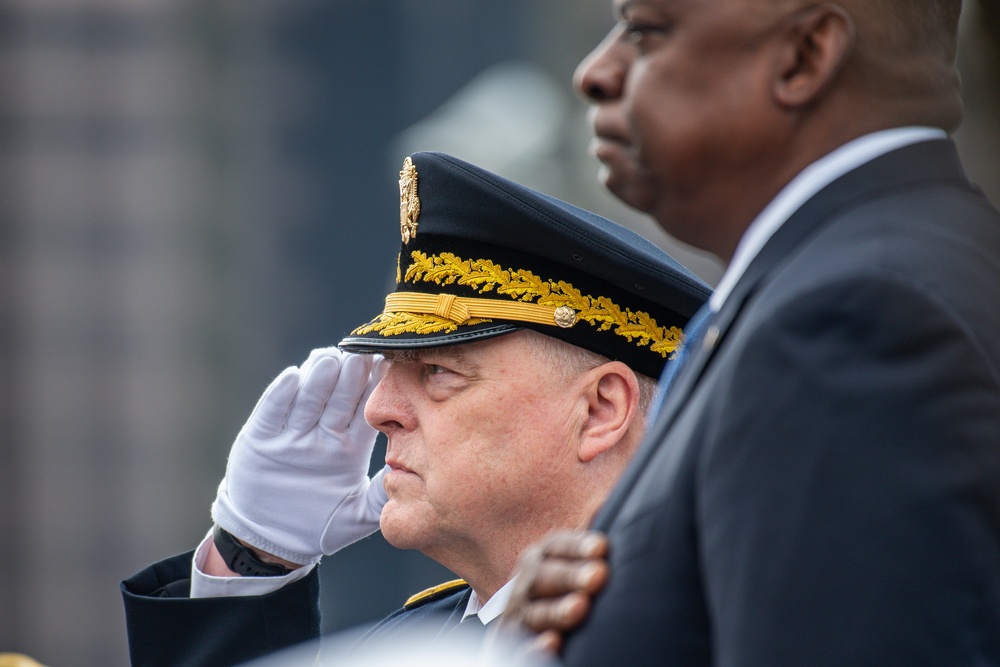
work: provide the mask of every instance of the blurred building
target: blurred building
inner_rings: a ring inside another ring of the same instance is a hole
[[[208,511],[232,439],[270,378],[320,345],[329,345],[380,308],[398,247],[396,177],[402,156],[417,148],[446,150],[622,221],[648,235],[712,281],[720,274],[715,261],[677,245],[645,219],[619,205],[594,185],[595,164],[586,155],[584,109],[568,88],[572,69],[611,25],[608,2],[447,0],[0,0],[0,651],[26,652],[52,667],[126,665],[127,656],[117,581],[148,562],[194,547],[209,527]],[[448,573],[418,554],[394,551],[377,536],[323,562],[327,629],[342,628],[379,617]],[[975,178],[1000,202],[999,30],[971,3],[962,55],[970,117],[958,139]]]

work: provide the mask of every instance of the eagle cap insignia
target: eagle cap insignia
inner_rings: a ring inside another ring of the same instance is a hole
[[[417,172],[410,157],[405,157],[400,174],[399,184],[400,198],[400,227],[403,244],[408,244],[410,240],[416,236],[417,222],[420,212],[420,201],[417,195]]]

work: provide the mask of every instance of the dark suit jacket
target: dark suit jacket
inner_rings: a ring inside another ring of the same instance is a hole
[[[813,197],[766,244],[714,321],[714,346],[695,351],[677,378],[644,446],[594,523],[611,539],[611,576],[584,626],[568,638],[564,657],[567,665],[712,665],[718,667],[1000,665],[1000,215],[966,179],[952,143],[941,140],[901,148],[847,174]]]
[[[131,663],[134,667],[226,667],[240,664],[316,638],[320,635],[319,579],[318,568],[302,579],[268,595],[193,599],[189,597],[192,551],[151,565],[121,583],[126,613],[126,623]],[[372,627],[356,644],[359,648],[370,642],[381,641],[408,629],[434,627],[445,633],[458,626],[472,590],[466,585],[428,597],[398,610]]]

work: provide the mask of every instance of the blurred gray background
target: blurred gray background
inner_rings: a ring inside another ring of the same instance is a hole
[[[620,207],[595,184],[596,164],[586,153],[585,107],[570,92],[570,73],[612,24],[609,0],[0,0],[0,650],[27,653],[51,667],[128,664],[118,580],[154,560],[195,547],[211,523],[208,511],[233,438],[271,377],[380,312],[398,252],[398,169],[404,155],[415,150],[445,150],[618,220],[651,237],[712,283],[721,274],[715,261],[677,245],[646,220]],[[322,563],[326,627],[332,630],[379,618],[417,591],[452,576],[418,554],[396,551],[376,536]],[[972,177],[1000,202],[1000,7],[995,0],[966,0],[962,61],[968,117],[958,139]]]

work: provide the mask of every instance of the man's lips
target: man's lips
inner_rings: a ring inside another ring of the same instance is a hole
[[[622,140],[618,138],[598,135],[592,138],[589,147],[590,153],[596,157],[600,162],[606,162],[612,159],[616,156],[627,150],[627,144]]]
[[[608,109],[601,107],[594,107],[591,112],[589,118],[594,135],[596,141],[620,144],[627,144],[629,135],[627,127],[623,123],[620,115],[611,113]]]
[[[397,460],[387,457],[386,462],[389,469],[384,476],[383,481],[383,485],[391,501],[404,487],[411,485],[409,480],[418,476],[409,468]]]
[[[412,473],[413,471],[405,465],[398,460],[392,457],[388,456],[386,458],[386,465],[390,468],[390,472],[407,473]]]
[[[589,146],[590,153],[603,163],[620,159],[629,151],[630,143],[626,136],[609,126],[599,123],[595,119],[594,128],[594,136],[591,140]]]

